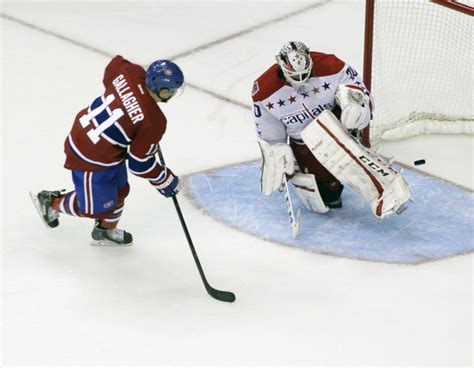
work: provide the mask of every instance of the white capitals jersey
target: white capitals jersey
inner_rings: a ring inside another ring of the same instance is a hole
[[[370,110],[373,104],[369,93],[357,72],[334,55],[315,52],[310,52],[313,63],[312,75],[305,84],[297,88],[292,87],[284,78],[278,64],[274,64],[253,83],[252,98],[254,102],[253,114],[259,138],[271,144],[286,143],[288,136],[294,139],[301,140],[301,131],[324,110],[332,110],[335,106],[335,95],[338,86],[342,84],[363,91],[366,97],[365,107]]]

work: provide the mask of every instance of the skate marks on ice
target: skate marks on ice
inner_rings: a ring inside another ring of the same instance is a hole
[[[225,167],[192,175],[186,178],[186,194],[196,206],[205,210],[210,216],[232,227],[265,240],[328,255],[371,261],[405,264],[417,264],[457,255],[469,253],[474,250],[472,239],[474,216],[472,209],[474,205],[473,193],[448,183],[412,170],[405,170],[405,176],[410,186],[414,201],[404,213],[381,220],[373,216],[368,204],[347,188],[342,192],[343,208],[331,210],[325,214],[315,214],[305,209],[290,184],[290,189],[295,208],[301,208],[302,213],[300,233],[296,239],[292,239],[287,211],[282,193],[275,192],[269,197],[263,196],[259,191],[260,162],[254,162]]]

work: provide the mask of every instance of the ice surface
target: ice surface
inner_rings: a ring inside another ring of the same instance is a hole
[[[190,196],[196,200],[197,204],[218,220],[231,226],[269,241],[315,251],[319,253],[351,258],[394,263],[419,263],[474,251],[472,233],[474,198],[472,193],[429,176],[406,169],[404,175],[409,184],[414,201],[402,215],[379,219],[372,215],[369,205],[360,197],[346,188],[343,194],[343,209],[330,210],[328,214],[314,214],[306,209],[290,186],[295,211],[301,207],[302,217],[298,239],[292,239],[286,207],[282,194],[275,193],[270,197],[263,196],[259,190],[260,161],[210,171],[190,176],[187,180],[187,186]],[[449,198],[449,202],[440,200],[443,196]]]
[[[413,266],[366,262],[323,255],[275,245],[224,225],[194,206],[184,195],[178,197],[207,277],[214,287],[236,292],[237,302],[231,305],[210,299],[202,286],[171,201],[160,197],[145,181],[131,176],[131,190],[120,225],[134,234],[135,245],[127,249],[98,248],[87,245],[92,221],[62,217],[59,229],[45,231],[28,197],[28,190],[71,188],[70,174],[63,168],[63,143],[76,113],[100,93],[103,69],[109,60],[102,55],[36,29],[2,18],[2,44],[2,365],[252,365],[470,365],[472,361],[472,254]],[[109,53],[119,53],[143,65],[158,57],[172,56],[307,6],[309,2],[207,2],[128,2],[2,2],[3,13]],[[198,53],[178,59],[189,81],[250,105],[251,81],[270,64],[281,43],[291,38],[304,40],[313,48],[336,53],[360,70],[362,64],[363,4],[359,1],[324,1],[322,6]],[[189,88],[180,98],[163,107],[169,123],[162,145],[167,163],[178,174],[185,175],[259,158],[253,125],[246,110]],[[422,169],[472,188],[472,138],[451,137],[419,138],[382,147],[385,151],[408,163],[420,158],[428,160]],[[449,205],[450,198],[442,195],[439,200]]]

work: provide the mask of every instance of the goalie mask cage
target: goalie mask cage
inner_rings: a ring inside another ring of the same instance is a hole
[[[473,70],[474,50],[473,39],[474,0],[366,0],[366,11],[364,57],[364,82],[373,95],[375,104],[373,119],[369,128],[364,131],[364,142],[367,146],[369,142],[376,143],[382,140],[397,140],[421,134],[473,134],[474,120]]]

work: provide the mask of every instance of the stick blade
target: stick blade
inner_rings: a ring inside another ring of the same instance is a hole
[[[301,217],[301,211],[299,208],[297,211],[296,221],[291,225],[292,234],[292,238],[294,239],[298,236],[300,227]]]
[[[236,299],[235,294],[231,292],[227,291],[223,291],[215,289],[209,286],[208,285],[207,290],[210,296],[217,300],[230,303],[234,302]]]

